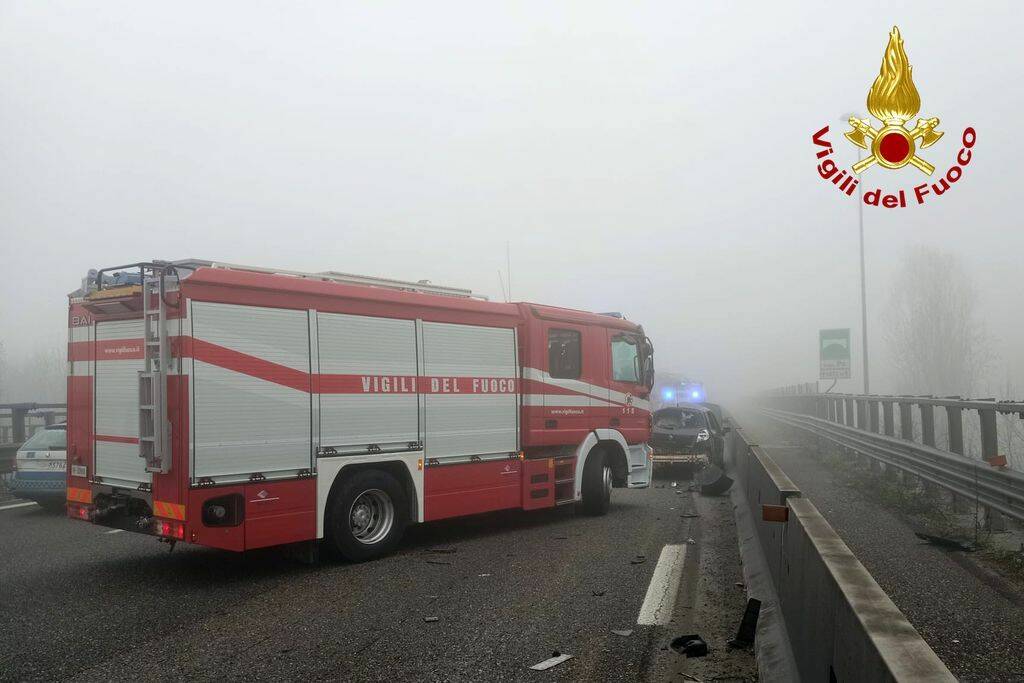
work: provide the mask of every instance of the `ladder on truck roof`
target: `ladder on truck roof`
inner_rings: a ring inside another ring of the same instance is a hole
[[[361,286],[373,287],[462,298],[470,298],[488,301],[486,296],[475,293],[470,289],[433,284],[426,280],[421,280],[416,282],[387,278],[357,275],[335,271],[307,272],[265,267],[241,265],[202,259],[191,258],[174,261],[157,261],[131,264],[107,268],[97,271],[90,271],[87,281],[83,286],[82,293],[86,294],[121,284],[122,279],[136,277],[124,271],[138,268],[142,273],[150,269],[155,273],[161,268],[168,272],[193,271],[201,267],[288,276],[306,279]]]
[[[138,372],[139,396],[139,456],[145,459],[147,472],[164,473],[170,472],[171,458],[170,426],[167,407],[167,376],[170,364],[170,348],[167,330],[167,305],[165,299],[169,269],[162,267],[147,268],[142,266],[142,283],[144,370]]]

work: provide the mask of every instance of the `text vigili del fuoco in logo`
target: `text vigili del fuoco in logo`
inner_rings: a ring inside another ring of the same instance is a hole
[[[943,137],[937,117],[919,118],[911,129],[906,123],[917,115],[921,107],[921,100],[912,78],[912,67],[909,63],[898,28],[894,27],[890,34],[878,76],[867,94],[867,109],[882,125],[876,129],[869,118],[849,117],[850,130],[843,135],[848,141],[864,151],[850,169],[840,169],[831,157],[834,150],[828,137],[829,125],[824,126],[811,137],[818,150],[816,156],[820,161],[817,167],[820,177],[834,185],[847,196],[852,196],[862,181],[864,173],[878,166],[876,173],[912,166],[930,178],[912,187],[890,190],[880,187],[872,189],[861,188],[864,204],[886,208],[904,208],[910,202],[922,204],[946,193],[960,180],[971,159],[977,135],[973,127],[966,127],[960,137],[961,145],[954,162],[943,172],[936,172],[936,167],[917,152],[931,147]]]

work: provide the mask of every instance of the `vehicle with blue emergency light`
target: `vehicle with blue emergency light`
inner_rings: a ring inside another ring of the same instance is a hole
[[[659,380],[655,387],[654,394],[662,407],[673,406],[681,404],[702,403],[708,399],[703,383],[684,379],[671,378]]]

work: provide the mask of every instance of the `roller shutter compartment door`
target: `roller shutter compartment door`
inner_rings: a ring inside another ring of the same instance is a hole
[[[518,446],[518,401],[515,385],[518,374],[515,331],[509,328],[495,328],[443,323],[423,322],[424,376],[437,379],[425,397],[425,448],[428,456],[434,458],[516,452]],[[446,386],[445,378],[455,378]],[[457,384],[459,391],[451,391]]]
[[[420,440],[416,377],[417,371],[415,321],[342,314],[319,313],[317,318],[320,384],[320,445],[341,451],[360,449],[372,444],[383,447],[401,447]]]
[[[311,380],[309,317],[308,311],[200,302],[193,302],[191,308],[193,331],[193,480],[206,477],[219,481],[238,481],[256,472],[268,476],[284,476],[312,467],[311,414]]]
[[[151,482],[151,474],[147,472],[145,460],[139,455],[139,390],[138,373],[144,369],[142,354],[143,320],[101,322],[96,324],[95,403],[95,461],[96,473],[104,482],[114,485],[128,485],[134,488],[139,484]]]

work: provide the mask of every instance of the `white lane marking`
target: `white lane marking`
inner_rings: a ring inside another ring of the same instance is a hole
[[[120,533],[124,531],[123,529],[115,529],[104,532],[107,534],[113,534]]]
[[[667,625],[671,619],[681,578],[686,549],[686,545],[666,545],[662,550],[637,620],[638,625]]]
[[[16,504],[8,505],[0,507],[0,511],[19,508],[37,505],[37,503],[30,501]]]

